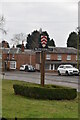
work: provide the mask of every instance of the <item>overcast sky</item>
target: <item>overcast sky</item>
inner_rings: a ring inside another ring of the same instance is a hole
[[[0,2],[0,12],[1,16],[3,14],[6,20],[4,28],[8,30],[8,34],[1,37],[0,38],[6,39],[10,44],[12,44],[10,40],[12,39],[14,34],[16,34],[21,33],[21,32],[26,34],[26,35],[34,31],[35,30],[39,30],[41,27],[43,31],[47,31],[51,39],[53,38],[57,47],[66,47],[67,38],[71,32],[75,31],[75,30],[78,25],[78,1],[80,0],[50,0],[48,1],[44,0],[40,0],[39,2],[36,0],[18,0],[11,2],[11,0],[4,0],[4,1]]]

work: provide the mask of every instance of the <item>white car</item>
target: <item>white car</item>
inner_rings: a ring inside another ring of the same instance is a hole
[[[27,64],[23,65],[20,66],[20,71],[25,71],[25,68]]]
[[[24,64],[26,65],[21,65],[20,67],[20,71],[23,71],[34,72],[36,71],[34,67],[32,65]]]
[[[60,65],[57,70],[59,75],[65,74],[66,75],[79,75],[79,70],[71,65]]]
[[[25,71],[30,72],[35,72],[35,68],[31,65],[26,65],[25,67]]]

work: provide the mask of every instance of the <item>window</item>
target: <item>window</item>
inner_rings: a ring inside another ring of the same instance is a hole
[[[45,64],[45,69],[48,70],[55,70],[55,65],[53,64]]]
[[[65,66],[61,65],[60,64],[59,68],[63,68]]]
[[[62,60],[62,56],[60,55],[56,56],[58,57],[57,60]]]
[[[10,61],[10,69],[16,69],[16,61]]]
[[[51,58],[50,54],[46,54],[46,59],[49,60],[50,60],[50,56]]]
[[[50,64],[50,70],[55,70],[55,65],[54,64]]]
[[[71,55],[67,55],[67,60],[71,60]]]

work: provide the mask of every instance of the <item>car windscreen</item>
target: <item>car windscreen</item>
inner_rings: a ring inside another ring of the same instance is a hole
[[[23,68],[24,68],[23,64],[22,66],[19,66]]]
[[[73,68],[73,66],[64,66],[67,68]]]
[[[33,69],[33,68],[30,64],[28,67],[32,69]]]
[[[63,68],[65,66],[61,66],[58,68]]]

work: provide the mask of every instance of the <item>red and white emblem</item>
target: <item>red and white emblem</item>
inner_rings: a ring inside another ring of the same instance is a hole
[[[42,47],[45,47],[47,43],[47,36],[43,36],[43,34],[41,37],[41,41]]]

